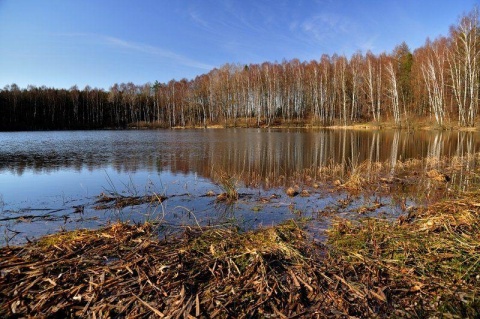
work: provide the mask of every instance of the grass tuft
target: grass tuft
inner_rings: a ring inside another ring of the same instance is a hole
[[[216,175],[216,179],[219,185],[222,190],[221,194],[217,196],[217,201],[233,202],[237,201],[239,197],[238,188],[238,179],[234,176],[232,176],[224,172],[222,172]]]

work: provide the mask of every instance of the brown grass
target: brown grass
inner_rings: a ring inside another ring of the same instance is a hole
[[[156,203],[160,203],[167,199],[166,197],[156,194],[140,196],[126,196],[115,194],[113,195],[102,193],[96,199],[94,208],[98,210],[105,209],[118,208],[116,209],[123,208],[129,206],[133,206],[150,203],[151,204]]]
[[[7,318],[27,317],[98,318],[114,317],[217,318],[263,318],[267,317],[288,318],[406,317],[411,318],[425,317],[472,318],[480,316],[480,204],[478,191],[410,211],[395,222],[378,219],[364,219],[359,221],[337,220],[329,231],[327,245],[315,244],[294,222],[244,233],[231,229],[209,228],[186,228],[181,236],[165,240],[160,240],[153,224],[136,225],[118,224],[96,231],[81,230],[48,236],[35,243],[30,243],[21,247],[0,249],[0,316]]]
[[[211,229],[187,228],[182,237],[169,241],[162,241],[157,238],[151,224],[136,226],[117,224],[98,231],[78,231],[74,233],[49,236],[37,243],[17,248],[4,248],[0,250],[0,300],[0,315],[5,318],[30,316],[35,317],[89,317],[93,318],[118,317],[160,317],[177,318],[204,317],[208,318],[276,316],[280,317],[301,316],[314,313],[318,308],[313,305],[333,302],[322,291],[312,258],[313,254],[303,232],[293,222],[284,225],[243,234],[229,229]]]
[[[226,202],[231,203],[237,201],[239,197],[238,188],[238,181],[237,177],[228,174],[224,171],[215,174],[215,179],[222,191],[217,197],[216,202]]]
[[[472,318],[480,316],[480,204],[477,193],[463,196],[457,199],[438,202],[430,206],[411,211],[394,223],[376,219],[365,219],[358,222],[337,219],[329,233],[329,259],[331,271],[342,277],[344,286],[353,294],[370,301],[365,305],[368,316],[376,313],[383,308],[390,317],[427,317]]]

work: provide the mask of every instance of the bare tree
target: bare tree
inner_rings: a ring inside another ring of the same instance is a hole
[[[400,125],[400,114],[399,103],[398,88],[396,74],[393,65],[392,61],[387,62],[386,70],[388,74],[389,86],[389,87],[387,92],[391,101],[392,113],[394,120],[394,121],[396,125]]]
[[[444,39],[439,39],[432,43],[431,44],[428,40],[425,46],[426,56],[425,60],[421,62],[422,66],[421,67],[425,85],[427,91],[429,104],[431,108],[431,111],[434,115],[436,123],[443,126],[446,114],[445,109],[445,94],[446,84],[445,79],[446,61],[445,44],[446,40]]]
[[[450,69],[451,81],[452,90],[458,107],[458,121],[460,126],[474,126],[476,115],[478,111],[479,95],[478,96],[479,86],[479,65],[480,53],[479,38],[480,34],[479,12],[477,7],[472,12],[462,17],[458,26],[453,26],[450,30],[451,44],[448,56],[448,61]]]

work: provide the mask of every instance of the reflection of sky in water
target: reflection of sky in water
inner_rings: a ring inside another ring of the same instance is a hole
[[[109,221],[122,220],[141,222],[147,219],[158,219],[160,214],[167,213],[166,219],[171,224],[182,225],[196,223],[187,212],[198,212],[203,215],[198,217],[205,219],[205,212],[213,207],[213,197],[197,197],[204,194],[209,190],[219,192],[219,188],[210,181],[205,179],[199,178],[194,173],[186,174],[174,174],[168,171],[162,172],[139,170],[135,172],[125,173],[108,166],[106,169],[63,169],[41,174],[37,172],[25,171],[21,176],[10,172],[2,172],[0,180],[0,231],[15,234],[11,231],[21,231],[20,236],[13,238],[12,243],[25,241],[25,236],[36,237],[64,229],[74,229],[80,227],[99,227]],[[155,193],[169,197],[162,205],[143,205],[114,209],[98,210],[94,209],[96,199],[102,192],[118,194],[122,196],[141,196]],[[81,214],[75,211],[77,206],[83,206],[84,210]],[[19,216],[25,216],[26,220],[16,221]],[[4,238],[0,238],[0,246],[4,244]],[[206,216],[213,220],[213,216]],[[197,199],[193,200],[195,194]]]
[[[81,201],[97,196],[102,192],[116,192],[126,195],[142,194],[154,192],[159,193],[169,192],[177,193],[186,185],[191,187],[199,180],[195,178],[195,174],[173,174],[169,172],[151,172],[143,170],[129,173],[122,173],[110,167],[109,168],[92,170],[86,169],[77,170],[73,169],[63,169],[42,174],[26,171],[20,176],[10,172],[2,172],[0,180],[0,191],[4,204],[4,209],[34,208],[57,207],[62,206],[64,202]]]
[[[65,169],[43,174],[24,172],[21,176],[3,172],[0,184],[0,191],[5,205],[0,210],[0,219],[21,216],[26,216],[28,221],[0,221],[0,230],[12,237],[11,244],[24,242],[26,237],[33,238],[62,230],[69,230],[81,227],[93,228],[101,226],[110,221],[121,220],[141,223],[145,220],[161,220],[167,225],[174,227],[185,225],[215,225],[228,224],[237,226],[243,229],[248,229],[272,225],[286,219],[303,217],[296,212],[300,210],[312,214],[333,201],[320,195],[309,198],[291,198],[285,195],[281,189],[260,192],[246,188],[240,188],[241,199],[233,204],[216,203],[215,198],[206,196],[207,191],[214,190],[217,194],[222,191],[221,187],[204,178],[198,178],[195,173],[185,174],[174,174],[168,171],[160,173],[142,170],[126,174],[110,167],[106,169],[90,170]],[[127,207],[120,209],[94,210],[95,198],[102,192],[117,192],[125,196],[150,194],[154,192],[166,195],[167,199],[160,205],[143,205]],[[260,198],[267,198],[276,193],[280,195],[269,204],[260,204]],[[84,205],[83,214],[75,213],[75,207],[79,205]],[[5,245],[5,239],[0,237],[0,246]],[[28,220],[32,217],[48,217]],[[20,232],[18,236],[13,236],[15,231]]]

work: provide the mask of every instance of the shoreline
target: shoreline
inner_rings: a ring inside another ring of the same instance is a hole
[[[480,264],[480,243],[475,237],[480,229],[480,205],[476,200],[480,194],[469,193],[409,211],[393,222],[375,218],[369,218],[353,221],[338,218],[329,229],[327,243],[313,242],[296,222],[288,221],[279,225],[241,233],[234,229],[210,227],[186,227],[179,238],[158,238],[156,225],[148,223],[133,225],[118,223],[98,230],[80,230],[44,236],[36,242],[20,246],[0,249],[0,299],[5,300],[0,306],[0,314],[6,318],[28,315],[76,317],[129,316],[136,315],[158,317],[226,317],[241,313],[247,316],[314,316],[328,317],[347,316],[410,316],[414,315],[474,317],[480,315]]]
[[[358,123],[343,125],[336,124],[332,125],[316,125],[304,123],[298,124],[290,124],[286,123],[270,125],[250,125],[240,124],[234,125],[230,123],[226,125],[220,124],[216,124],[204,126],[176,126],[164,129],[174,129],[172,130],[183,129],[230,129],[234,128],[239,129],[253,128],[260,129],[291,129],[334,130],[361,130],[365,131],[376,130],[395,130],[418,131],[462,131],[475,132],[480,131],[480,124],[473,127],[463,127],[456,125],[449,124],[441,126],[434,123],[426,123],[423,121],[406,126],[404,125],[396,125],[390,122],[374,123],[367,122],[363,123]],[[127,129],[159,129],[154,127],[136,126]]]
[[[429,120],[420,120],[409,122],[407,126],[402,122],[399,126],[392,121],[378,122],[358,122],[345,125],[341,124],[321,125],[312,123],[307,121],[291,122],[274,121],[273,124],[268,125],[262,120],[259,126],[255,121],[248,120],[247,123],[244,119],[238,121],[219,124],[195,125],[186,125],[184,126],[178,125],[171,127],[160,126],[156,123],[147,123],[145,122],[131,123],[124,127],[113,127],[74,129],[48,129],[50,130],[36,129],[0,130],[0,132],[13,132],[58,131],[84,131],[107,130],[171,130],[194,129],[253,129],[289,129],[322,130],[360,130],[364,131],[385,130],[427,131],[455,131],[476,132],[480,131],[480,122],[475,124],[473,127],[461,126],[451,122],[441,125]]]

